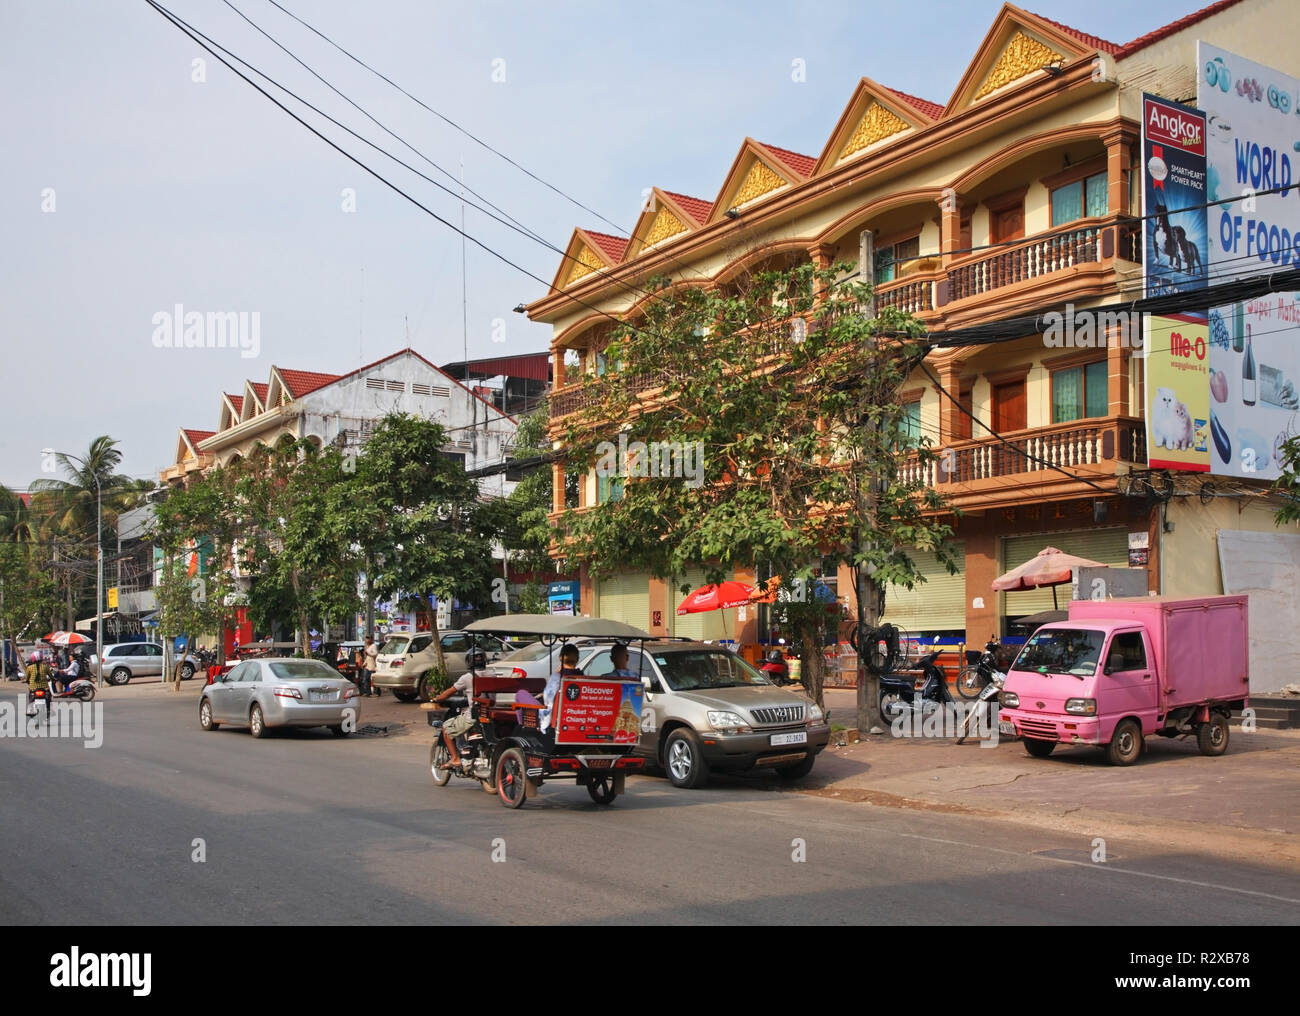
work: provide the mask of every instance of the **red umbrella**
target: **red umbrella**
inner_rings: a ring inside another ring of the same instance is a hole
[[[84,644],[89,644],[92,640],[87,637],[74,632],[58,631],[45,636],[42,641],[58,646],[64,646]]]
[[[707,584],[695,590],[686,596],[676,610],[678,615],[738,607],[749,603],[755,591],[753,587],[737,581],[729,580],[719,584]]]
[[[1106,567],[1103,563],[1094,561],[1063,552],[1055,547],[1047,547],[1027,562],[994,580],[991,587],[997,591],[1012,591],[1049,586],[1053,587],[1053,601],[1056,606],[1056,586],[1071,581],[1073,569],[1077,567]]]

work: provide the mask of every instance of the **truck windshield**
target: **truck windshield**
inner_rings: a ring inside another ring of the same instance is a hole
[[[1074,629],[1041,629],[1033,635],[1025,645],[1013,666],[1015,670],[1045,673],[1066,673],[1081,677],[1092,675],[1097,669],[1105,633],[1098,631]]]

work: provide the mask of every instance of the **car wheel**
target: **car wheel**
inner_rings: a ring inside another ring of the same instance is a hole
[[[180,675],[183,682],[189,680],[194,676],[195,668],[193,664],[187,662],[182,666]]]
[[[1023,738],[1023,745],[1026,752],[1032,756],[1038,758],[1044,758],[1049,756],[1055,748],[1057,742],[1030,738]]]
[[[777,775],[784,780],[796,780],[807,776],[812,770],[815,760],[815,755],[808,754],[804,759],[796,763],[776,768]]]
[[[436,694],[433,685],[433,672],[429,671],[418,680],[416,690],[413,698],[417,698],[423,702],[431,702]]]
[[[249,726],[251,735],[255,738],[264,738],[268,732],[266,727],[262,710],[260,705],[254,704],[250,712]]]
[[[346,737],[350,735],[351,731],[344,725],[340,724],[341,725],[334,725],[329,728],[332,734],[337,737]]]
[[[1107,758],[1112,765],[1125,766],[1135,763],[1140,756],[1143,745],[1141,729],[1135,720],[1126,719],[1117,726],[1113,734],[1111,742],[1107,745]]]
[[[436,742],[431,746],[430,757],[430,772],[436,786],[443,787],[450,781],[452,774],[450,770],[441,769],[442,765],[449,761],[450,754],[439,733]]]
[[[1207,756],[1218,756],[1224,754],[1228,746],[1229,738],[1229,727],[1227,718],[1217,713],[1212,715],[1209,721],[1197,727],[1197,741],[1200,752]]]
[[[109,683],[115,686],[126,685],[131,680],[131,674],[129,670],[123,667],[117,667],[110,673]]]
[[[502,753],[495,768],[498,796],[505,807],[515,809],[520,808],[526,799],[526,767],[523,752],[518,748],[510,748]]]
[[[702,755],[702,749],[698,738],[692,730],[685,728],[677,728],[669,735],[664,748],[665,767],[669,778],[674,786],[686,789],[696,789],[704,785],[708,778],[708,767]]]
[[[587,786],[588,794],[594,802],[601,805],[610,805],[617,795],[612,776],[601,776],[593,779]]]
[[[394,690],[393,693],[394,697],[400,702],[405,703],[409,703],[415,701],[418,696],[417,693],[398,691]]]
[[[968,700],[973,700],[977,699],[985,684],[978,668],[973,666],[965,668],[956,679],[956,689],[961,698]]]
[[[201,729],[208,731],[219,729],[219,724],[214,721],[212,708],[210,700],[204,696],[200,704],[199,713],[199,717]]]

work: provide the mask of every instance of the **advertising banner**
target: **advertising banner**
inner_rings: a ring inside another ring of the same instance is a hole
[[[1207,472],[1211,470],[1210,441],[1218,440],[1210,405],[1208,324],[1203,315],[1148,316],[1145,321],[1148,457],[1149,467]]]
[[[1300,265],[1300,189],[1292,188],[1300,139],[1300,80],[1203,42],[1198,42],[1198,102],[1207,115],[1208,201],[1231,200],[1210,209],[1208,260],[1215,283]],[[1210,385],[1214,448],[1211,463],[1214,474],[1272,480],[1281,474],[1281,444],[1297,430],[1300,401],[1300,293],[1274,293],[1241,303],[1210,309]]]
[[[644,688],[639,682],[630,682],[572,678],[563,680],[557,699],[559,705],[555,739],[557,744],[634,744],[639,737]]]
[[[1162,296],[1203,288],[1207,281],[1205,256],[1207,247],[1205,118],[1200,111],[1148,94],[1143,94],[1143,209],[1145,232],[1144,261],[1147,297]]]

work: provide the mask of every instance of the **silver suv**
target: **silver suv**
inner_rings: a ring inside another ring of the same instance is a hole
[[[410,702],[418,698],[427,702],[433,697],[432,672],[437,665],[437,657],[431,632],[396,634],[390,636],[380,648],[377,657],[377,668],[372,679],[373,687],[391,691],[399,701]],[[477,654],[477,666],[481,667],[513,650],[499,639],[487,634],[472,634],[461,631],[449,631],[439,633],[449,678],[454,681],[471,668],[472,648]]]
[[[104,645],[102,666],[94,654],[90,655],[91,668],[101,679],[112,685],[125,685],[134,677],[147,676],[161,676],[163,668],[163,648],[160,644],[147,642]],[[192,676],[192,667],[187,677]]]
[[[696,788],[706,784],[710,771],[738,772],[758,768],[773,768],[781,778],[796,779],[806,776],[831,736],[828,716],[802,692],[776,686],[763,674],[730,650],[698,642],[664,641],[630,644],[628,669],[640,673],[646,690],[638,752],[663,769],[675,787]]]

